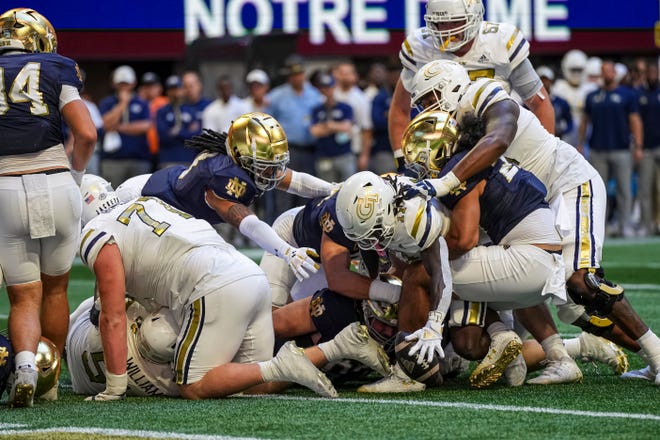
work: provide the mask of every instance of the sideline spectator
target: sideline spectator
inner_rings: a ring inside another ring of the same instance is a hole
[[[660,118],[660,89],[658,77],[658,65],[654,62],[648,62],[646,69],[647,75],[645,85],[639,88],[640,96],[640,114],[643,122],[644,142],[644,147],[642,151],[642,159],[639,164],[638,196],[640,201],[641,213],[641,223],[638,235],[643,237],[650,234],[660,234]]]
[[[227,75],[220,75],[217,80],[216,85],[218,96],[204,111],[202,115],[202,127],[220,132],[226,132],[233,121],[239,116],[249,112],[249,107],[246,102],[235,95],[231,77]]]
[[[270,103],[266,111],[279,121],[287,136],[290,154],[290,161],[289,166],[293,169],[313,175],[315,171],[315,140],[310,131],[312,109],[322,103],[322,96],[318,90],[305,80],[305,71],[303,58],[296,54],[291,54],[285,61],[284,66],[280,72],[287,77],[286,83],[272,89],[268,96]],[[302,198],[278,191],[274,198],[277,208],[269,203],[266,218],[267,223],[272,223],[279,214],[293,207],[304,204],[306,200]]]
[[[149,103],[149,111],[152,124],[147,133],[147,140],[152,158],[157,159],[157,155],[159,151],[159,141],[155,122],[157,110],[168,103],[167,97],[163,96],[163,88],[160,77],[155,72],[145,72],[141,78],[141,84],[138,88],[138,96]]]
[[[552,93],[552,89],[555,79],[555,75],[553,70],[547,66],[539,66],[536,70],[551,100],[555,115],[555,135],[565,141],[574,130],[574,124],[573,117],[569,103],[564,99]]]
[[[136,85],[136,74],[132,67],[123,65],[115,69],[112,76],[112,82],[115,93],[102,99],[98,106],[103,118],[105,133],[102,142],[102,157],[101,168],[103,176],[115,186],[134,176],[149,173],[151,169],[151,157],[146,134],[151,125],[148,103],[137,96],[134,92]]]
[[[612,172],[616,181],[616,209],[619,233],[625,237],[632,237],[634,233],[631,227],[632,198],[631,183],[633,167],[633,160],[638,163],[642,156],[642,124],[639,112],[637,93],[628,87],[620,86],[616,79],[617,75],[614,61],[603,61],[602,66],[603,86],[587,95],[578,134],[578,150],[582,152],[586,138],[587,126],[591,122],[592,130],[589,140],[590,152],[590,161],[606,183],[609,179]],[[630,151],[631,137],[633,142],[633,152]]]
[[[395,164],[393,154],[389,139],[388,126],[388,116],[394,90],[399,79],[401,66],[397,63],[391,62],[387,65],[387,79],[385,83],[373,100],[371,114],[373,125],[373,142],[370,153],[369,166],[369,170],[379,175],[385,173],[395,171]]]
[[[194,150],[185,147],[184,143],[186,139],[198,134],[198,124],[195,124],[194,117],[191,111],[192,107],[184,105],[184,96],[181,79],[174,74],[166,79],[166,91],[169,103],[157,111],[156,124],[160,141],[159,169],[175,165],[189,165],[193,160],[196,154]],[[192,124],[194,131],[194,135],[189,131]]]
[[[356,159],[351,150],[351,137],[353,122],[353,110],[348,104],[338,101],[334,98],[335,84],[334,78],[328,74],[323,74],[318,77],[319,90],[325,98],[325,102],[312,110],[312,124],[310,128],[311,133],[317,138],[317,151],[316,168],[317,176],[329,182],[342,182],[356,172]]]
[[[270,80],[267,74],[262,70],[258,69],[254,69],[247,74],[245,79],[248,89],[248,97],[244,98],[250,112],[251,111],[264,112],[270,103],[266,97],[270,87]]]
[[[367,169],[369,164],[370,151],[372,144],[372,133],[371,102],[367,97],[364,92],[357,87],[358,81],[358,75],[354,64],[349,61],[341,61],[333,69],[332,73],[338,83],[334,93],[335,99],[340,102],[344,102],[351,106],[353,110],[354,118],[352,141],[351,147],[354,154],[358,156],[358,170],[362,171]]]

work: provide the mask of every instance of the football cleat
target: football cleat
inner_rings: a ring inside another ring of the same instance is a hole
[[[582,332],[578,337],[581,349],[580,354],[583,361],[601,362],[610,366],[615,374],[620,375],[624,373],[628,370],[629,364],[627,356],[617,345],[601,337],[596,336],[586,332]]]
[[[380,344],[370,337],[367,327],[355,322],[346,327],[335,336],[334,340],[339,348],[343,358],[355,360],[376,371],[383,377],[388,376],[391,370],[388,356]]]
[[[548,364],[541,374],[533,379],[527,380],[526,384],[537,385],[559,384],[568,383],[574,383],[582,381],[583,376],[581,371],[573,359],[569,357],[564,357],[557,361],[548,361]]]
[[[654,381],[657,376],[649,364],[645,368],[637,370],[628,371],[622,374],[620,378],[627,379],[632,379],[641,380]]]
[[[8,402],[10,408],[27,407],[32,407],[38,379],[38,373],[36,370],[28,368],[19,368],[14,373],[11,389]]]
[[[527,365],[521,352],[509,365],[508,365],[504,372],[504,376],[506,381],[509,386],[514,387],[520,386],[524,384],[526,378],[527,372]]]
[[[388,376],[374,383],[360,386],[356,391],[360,393],[401,393],[420,392],[425,390],[426,386],[425,384],[414,380],[410,378],[401,370],[400,366],[396,363]]]
[[[513,330],[498,333],[491,337],[491,341],[487,355],[477,366],[470,376],[469,381],[473,388],[484,388],[489,386],[496,382],[502,375],[505,371],[508,365],[521,353],[522,347],[522,342],[519,336]]]
[[[272,359],[273,366],[278,372],[277,376],[279,380],[298,383],[311,389],[323,397],[337,397],[338,394],[333,385],[323,372],[317,369],[305,355],[304,350],[296,345],[294,341],[287,341],[278,352],[275,358]]]

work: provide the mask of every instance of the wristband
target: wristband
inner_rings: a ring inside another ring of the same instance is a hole
[[[70,171],[73,178],[77,185],[80,186],[82,182],[83,177],[85,174],[86,170],[84,168],[82,171],[78,171],[72,168],[71,167]]]

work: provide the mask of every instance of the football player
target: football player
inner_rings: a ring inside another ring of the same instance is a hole
[[[81,186],[84,201],[82,217],[84,227],[80,244],[81,260],[95,273],[100,302],[99,328],[106,370],[105,390],[87,399],[101,401],[122,399],[127,389],[128,377],[126,361],[128,355],[125,304],[125,292],[130,292],[149,312],[167,306],[175,318],[178,329],[174,357],[175,380],[181,396],[188,399],[218,398],[246,390],[253,392],[268,392],[279,389],[280,385],[266,382],[289,381],[300,383],[327,397],[336,397],[336,391],[329,381],[292,341],[284,345],[275,358],[271,358],[274,341],[269,289],[266,277],[256,264],[224,241],[209,224],[154,197],[142,197],[122,205],[108,182],[97,176],[86,175]],[[218,345],[218,335],[222,335],[222,344]]]
[[[57,36],[51,24],[44,16],[29,8],[19,8],[6,11],[0,17],[0,126],[2,133],[0,143],[0,214],[0,266],[3,270],[10,304],[8,328],[15,352],[16,379],[10,391],[9,407],[32,407],[37,381],[35,357],[41,333],[54,342],[59,350],[63,350],[68,326],[67,284],[78,240],[81,202],[78,186],[95,145],[97,133],[88,111],[79,94],[82,87],[80,71],[75,62],[57,54]],[[66,122],[75,138],[71,164],[63,146],[62,119]]]
[[[239,229],[241,233],[272,254],[284,260],[298,279],[303,280],[319,269],[312,257],[319,257],[314,249],[293,247],[282,240],[268,225],[257,217],[249,207],[263,192],[278,188],[302,197],[326,196],[331,192],[333,185],[313,176],[288,169],[289,153],[287,138],[280,124],[272,117],[264,113],[255,112],[245,114],[233,121],[227,135],[211,131],[186,141],[186,145],[203,150],[189,167],[176,166],[161,170],[149,175],[138,176],[127,181],[117,189],[123,202],[139,196],[154,196],[185,212],[214,225],[226,222]]]
[[[401,147],[402,135],[411,118],[410,94],[414,89],[413,77],[421,67],[434,60],[451,60],[461,63],[468,71],[472,80],[482,77],[494,78],[515,92],[539,119],[549,132],[554,132],[554,111],[548,95],[528,58],[529,44],[518,28],[509,24],[483,21],[484,10],[482,0],[429,0],[426,6],[425,25],[408,35],[402,45],[399,55],[403,67],[400,79],[395,89],[389,113],[389,135],[399,171],[404,169]]]
[[[460,125],[480,124],[482,128],[473,148],[447,173],[440,178],[421,181],[418,185],[421,192],[442,197],[461,186],[464,181],[486,169],[502,155],[510,162],[533,173],[547,188],[546,198],[555,213],[555,223],[562,236],[562,252],[569,298],[566,304],[558,306],[558,317],[564,322],[576,325],[584,330],[606,338],[638,354],[651,364],[653,371],[660,372],[660,340],[639,317],[625,298],[623,288],[606,280],[600,265],[605,225],[606,191],[604,183],[598,173],[574,147],[560,140],[545,130],[534,115],[511,99],[498,82],[483,78],[472,83],[464,68],[453,61],[434,61],[421,69],[415,78],[415,89],[412,96],[413,102],[422,109],[439,109],[453,113]]]
[[[376,249],[383,254],[387,250],[393,251],[396,260],[406,263],[403,273],[403,293],[399,306],[399,330],[415,332],[410,337],[422,339],[417,331],[421,326],[431,344],[419,354],[430,362],[437,350],[440,358],[445,357],[442,345],[442,330],[451,301],[452,287],[446,244],[443,238],[449,228],[449,219],[436,202],[417,197],[402,201],[395,195],[410,180],[399,178],[388,182],[372,173],[365,172],[357,174],[346,181],[338,193],[337,212],[338,218],[347,236],[358,242],[362,249]],[[519,354],[522,344],[516,333],[501,326],[492,326],[494,344],[486,349],[489,353],[481,369],[492,370],[485,365],[503,364],[498,374],[502,374],[504,367]],[[397,361],[388,377],[374,384],[361,387],[359,392],[399,392],[422,391],[426,385],[408,378]],[[421,288],[415,279],[417,268],[429,273],[431,280]],[[429,314],[427,324],[419,321],[419,316]]]
[[[127,395],[142,396],[179,396],[179,390],[176,384],[171,364],[174,360],[174,348],[178,331],[173,315],[165,308],[149,313],[144,307],[128,297],[125,304],[127,318],[126,322],[127,348]],[[71,378],[74,394],[95,395],[104,391],[107,371],[103,357],[103,349],[100,331],[90,318],[93,314],[94,298],[90,297],[81,303],[71,315],[70,320],[71,324],[67,338],[67,365]]]
[[[312,199],[303,207],[292,208],[279,216],[273,224],[273,229],[285,242],[294,247],[301,246],[318,249],[320,254],[320,268],[318,272],[304,281],[296,281],[290,272],[286,270],[286,263],[269,252],[265,252],[260,264],[267,276],[273,293],[273,307],[280,307],[286,304],[290,299],[297,300],[311,295],[318,290],[326,288],[353,299],[369,299],[395,303],[399,300],[400,287],[380,280],[377,274],[387,271],[387,262],[380,262],[376,253],[360,251],[355,241],[347,238],[337,219],[336,210],[336,193],[330,196]],[[357,266],[359,270],[351,270],[352,261],[369,261],[368,265]],[[303,316],[307,313],[304,306],[299,308]]]

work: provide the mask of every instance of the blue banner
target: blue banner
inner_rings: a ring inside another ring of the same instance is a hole
[[[241,21],[242,26],[249,29],[266,20],[272,22],[272,29],[285,29],[287,22],[294,23],[301,29],[308,29],[315,24],[310,15],[318,10],[333,11],[325,16],[340,16],[349,29],[361,21],[357,14],[366,15],[366,29],[406,30],[406,12],[418,9],[419,17],[412,21],[421,22],[426,0],[212,0],[67,0],[62,0],[2,1],[3,10],[18,7],[31,7],[46,16],[57,29],[68,30],[146,30],[150,29],[167,30],[183,30],[186,26],[186,17],[194,22],[223,23],[227,32],[230,21],[237,19]],[[608,29],[652,29],[655,22],[659,20],[659,3],[654,0],[629,0],[622,2],[607,2],[600,0],[484,0],[489,20],[500,21],[508,15],[515,19],[519,24],[538,18],[548,18],[551,24],[565,26],[571,29],[603,30]],[[552,14],[563,15],[565,10],[565,18],[553,19]],[[269,16],[258,18],[258,11]],[[203,8],[209,12],[203,16]],[[223,19],[213,18],[222,15]]]

